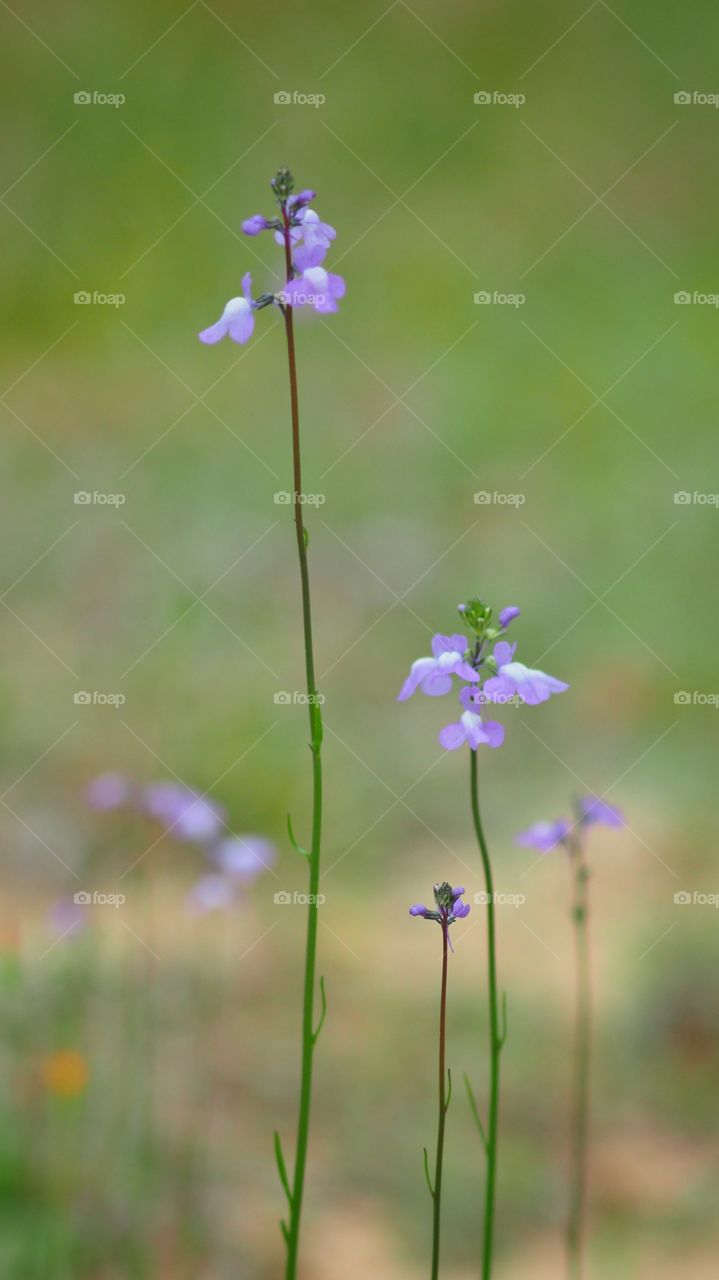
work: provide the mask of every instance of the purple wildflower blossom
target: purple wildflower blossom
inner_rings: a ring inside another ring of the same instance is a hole
[[[343,277],[327,271],[316,262],[319,252],[324,256],[324,251],[318,248],[307,250],[307,256],[303,255],[300,247],[295,254],[295,259],[298,263],[310,261],[310,265],[304,267],[299,276],[292,279],[284,287],[279,296],[282,302],[293,307],[311,306],[319,313],[326,314],[338,311],[338,300],[344,296],[346,287]]]
[[[500,626],[505,629],[516,617],[520,616],[520,609],[516,606],[508,606],[501,610],[498,616]]]
[[[245,883],[250,881],[273,864],[277,855],[275,845],[269,840],[260,836],[251,834],[228,837],[220,841],[212,850],[212,857],[224,873],[234,879]]]
[[[406,701],[419,687],[427,696],[442,696],[452,689],[452,674],[468,681],[477,681],[480,677],[465,660],[467,645],[467,638],[462,633],[455,633],[449,636],[438,634],[433,637],[432,644],[433,656],[416,660],[412,665],[411,671],[398,696],[397,701]]]
[[[194,842],[211,842],[218,838],[224,823],[224,812],[219,804],[183,786],[172,782],[151,783],[145,790],[143,799],[145,811],[168,828],[176,839]]]
[[[625,825],[626,821],[621,811],[595,796],[588,795],[581,798],[579,804],[581,812],[581,821],[586,825],[597,824],[617,828]]]
[[[488,700],[494,702],[504,702],[516,696],[528,705],[537,705],[548,700],[552,694],[564,692],[569,688],[568,684],[541,671],[529,668],[521,663],[512,661],[516,645],[510,645],[505,641],[501,641],[495,646],[494,657],[498,667],[498,674],[489,678],[485,683],[483,692]]]
[[[453,888],[446,881],[434,885],[433,889],[435,904],[434,910],[421,904],[413,904],[409,909],[409,915],[435,921],[441,925],[449,942],[448,927],[457,920],[465,918],[470,912],[470,905],[462,902],[461,898],[465,892],[463,887]]]
[[[251,290],[251,273],[246,273],[242,280],[243,296],[232,298],[226,305],[221,317],[217,322],[201,332],[198,337],[204,344],[215,344],[227,335],[237,343],[241,344],[247,341],[253,333],[255,323]]]
[[[516,843],[521,846],[534,848],[543,853],[548,853],[566,840],[571,829],[571,824],[566,819],[559,819],[555,821],[539,821],[516,837]]]
[[[88,785],[86,791],[86,799],[90,808],[99,811],[109,811],[123,806],[128,802],[132,793],[132,785],[126,777],[118,772],[108,772],[93,779]]]
[[[444,727],[439,734],[439,742],[446,750],[456,750],[466,742],[475,751],[479,745],[487,745],[494,749],[502,745],[504,738],[504,726],[498,722],[489,720],[485,721],[479,713],[473,709],[483,696],[481,692],[466,686],[460,691],[459,700],[464,709],[458,722],[454,722]]]
[[[271,225],[263,215],[257,214],[243,221],[242,225],[242,229],[245,234],[249,236],[254,236],[259,234]]]

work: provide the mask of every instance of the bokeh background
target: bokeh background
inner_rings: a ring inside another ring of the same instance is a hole
[[[429,1212],[420,1149],[433,1141],[438,939],[406,913],[440,878],[482,888],[467,807],[467,760],[436,745],[449,705],[393,700],[409,665],[468,595],[521,606],[520,657],[570,681],[571,692],[540,708],[507,712],[507,745],[480,758],[485,815],[500,890],[525,900],[500,909],[500,968],[510,1007],[502,1122],[497,1280],[554,1280],[561,1275],[572,974],[568,868],[559,854],[537,862],[513,838],[529,821],[564,813],[574,793],[593,790],[625,808],[628,828],[592,836],[596,1016],[591,1277],[716,1275],[717,913],[709,903],[675,904],[674,894],[719,892],[715,847],[716,768],[717,308],[694,298],[717,291],[717,109],[693,95],[715,92],[719,14],[703,0],[688,13],[667,2],[380,4],[82,3],[2,5],[4,320],[2,347],[2,871],[0,1046],[0,1272],[13,1280],[261,1280],[281,1274],[280,1193],[270,1146],[274,1127],[293,1150],[304,910],[273,901],[304,886],[304,870],[285,837],[286,811],[303,839],[310,795],[305,708],[273,698],[303,688],[298,588],[290,510],[273,499],[290,485],[288,399],[280,318],[265,310],[247,348],[197,343],[250,268],[258,293],[278,281],[279,249],[239,234],[241,218],[271,208],[268,178],[287,162],[339,234],[330,261],[348,280],[340,314],[298,326],[306,488],[325,500],[309,515],[319,674],[326,701],[326,821],[320,961],[330,1007],[318,1054],[303,1256],[306,1277],[411,1280],[428,1272]],[[113,770],[138,783],[178,779],[226,806],[228,826],[274,839],[279,859],[229,910],[198,914],[187,907],[204,855],[124,812],[97,814],[85,801],[90,779]],[[477,1275],[482,1173],[479,1143],[458,1090],[449,1117],[444,1274],[456,1280]],[[485,1091],[484,922],[478,909],[459,927],[451,969],[449,1061]],[[67,911],[76,892],[125,894],[125,904]],[[77,692],[123,695],[123,705],[75,702]],[[123,495],[123,504],[74,502],[74,493]],[[124,94],[124,103],[74,101],[75,94]],[[78,291],[125,301],[75,303]]]

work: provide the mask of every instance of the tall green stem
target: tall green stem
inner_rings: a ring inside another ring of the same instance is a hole
[[[442,926],[442,967],[439,1034],[439,1066],[438,1081],[439,1089],[438,1112],[438,1127],[434,1186],[432,1190],[433,1206],[433,1235],[431,1280],[438,1280],[439,1269],[441,1212],[441,1199],[445,1126],[449,1100],[446,1084],[446,1016],[448,956],[448,928],[446,924]]]
[[[585,1273],[585,1231],[587,1200],[590,1077],[591,1039],[591,982],[588,926],[589,922],[588,888],[589,870],[586,863],[581,837],[576,837],[569,846],[573,872],[573,903],[572,910],[575,944],[575,1011],[572,1098],[572,1125],[570,1151],[570,1197],[567,1232],[568,1273],[570,1280],[583,1280]]]
[[[289,1224],[285,1232],[287,1248],[286,1280],[296,1280],[301,1220],[310,1120],[314,1048],[317,1036],[314,1026],[315,989],[322,810],[322,782],[321,749],[323,729],[315,679],[312,631],[311,604],[306,534],[303,518],[299,406],[292,308],[285,305],[284,314],[288,356],[292,433],[294,516],[300,571],[305,661],[313,777],[311,843],[309,854],[309,887],[302,1022],[301,1080],[293,1181],[289,1195]],[[288,213],[283,209],[286,269],[288,282],[292,274]]]
[[[487,904],[488,992],[490,1043],[490,1066],[488,1115],[485,1136],[485,1147],[487,1163],[486,1174],[483,1248],[482,1257],[482,1280],[490,1280],[492,1269],[496,1185],[500,1074],[500,1058],[505,1033],[500,1031],[496,955],[495,905],[491,862],[481,820],[478,783],[477,751],[470,749],[470,782],[472,813],[484,870]]]

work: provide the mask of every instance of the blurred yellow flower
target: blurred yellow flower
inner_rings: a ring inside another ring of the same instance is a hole
[[[42,1067],[42,1075],[47,1090],[60,1097],[67,1098],[77,1097],[85,1090],[89,1077],[89,1069],[85,1058],[78,1052],[71,1050],[62,1050],[49,1055],[44,1061]]]

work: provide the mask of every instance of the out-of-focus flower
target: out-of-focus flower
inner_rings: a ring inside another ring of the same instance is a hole
[[[516,606],[508,606],[501,610],[498,616],[499,623],[502,628],[506,628],[516,617],[520,616],[520,609]]]
[[[516,844],[526,847],[532,847],[543,853],[550,852],[560,844],[564,843],[568,836],[571,829],[571,823],[563,818],[555,821],[539,821],[516,837]]]
[[[250,882],[265,870],[269,869],[276,860],[277,852],[275,845],[268,839],[258,835],[250,834],[227,837],[219,841],[212,849],[212,857],[223,872],[237,880],[244,882]]]
[[[42,1077],[47,1090],[57,1096],[70,1099],[79,1096],[86,1088],[89,1078],[89,1070],[87,1062],[83,1055],[73,1050],[60,1050],[48,1056],[42,1064]]]
[[[461,632],[450,635],[437,634],[433,638],[431,647],[433,656],[416,660],[412,665],[410,673],[398,696],[398,701],[404,701],[411,697],[418,688],[428,696],[442,696],[452,689],[452,674],[468,681],[479,681],[479,675],[465,660],[467,649],[467,639]]]
[[[247,219],[242,222],[242,229],[245,234],[249,236],[254,236],[269,228],[272,224],[262,215],[256,214]]]
[[[621,811],[617,808],[612,806],[595,796],[589,795],[582,797],[579,802],[582,822],[588,825],[595,824],[617,828],[626,825],[626,821]]]
[[[164,824],[176,839],[208,843],[218,838],[224,825],[224,809],[214,801],[174,782],[159,782],[150,784],[143,790],[144,808],[149,815]]]
[[[216,323],[199,333],[199,339],[206,344],[215,344],[227,335],[237,343],[241,344],[247,341],[253,332],[255,323],[251,290],[251,274],[247,273],[242,279],[243,297],[234,297],[226,305],[222,315]]]
[[[202,877],[195,883],[188,896],[188,903],[191,910],[198,914],[205,914],[218,910],[226,910],[232,907],[236,900],[235,887],[230,879],[226,876],[215,874],[209,874]]]
[[[60,938],[70,937],[81,933],[88,924],[90,914],[86,908],[69,897],[64,897],[59,899],[52,905],[48,914],[48,923],[53,932]]]
[[[107,772],[91,780],[86,789],[86,799],[90,808],[99,811],[108,811],[121,807],[129,802],[132,792],[132,784],[124,775],[118,772]]]

